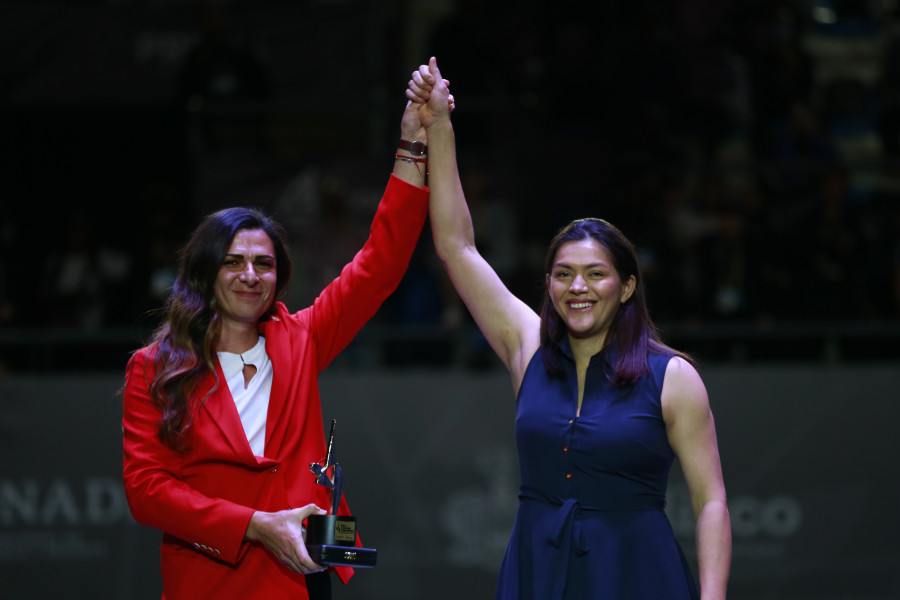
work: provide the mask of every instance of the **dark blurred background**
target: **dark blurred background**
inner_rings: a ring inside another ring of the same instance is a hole
[[[360,247],[390,170],[410,71],[435,54],[458,102],[454,118],[463,180],[481,250],[512,290],[537,307],[544,248],[557,229],[576,217],[598,216],[616,223],[639,247],[653,315],[670,343],[698,357],[717,415],[737,534],[732,598],[873,600],[900,597],[896,550],[880,521],[900,507],[898,453],[886,427],[897,420],[900,353],[900,2],[896,0],[643,0],[615,2],[297,0],[13,1],[0,1],[0,576],[15,598],[45,597],[63,589],[73,598],[158,597],[156,534],[133,526],[119,488],[118,389],[127,355],[146,341],[172,278],[176,251],[202,216],[225,205],[254,204],[270,210],[289,229],[295,272],[287,301],[292,308],[304,307]],[[352,598],[490,598],[517,486],[507,375],[460,305],[435,259],[427,228],[402,285],[322,380],[325,392],[386,397],[378,406],[353,400],[325,408],[363,430],[345,442],[363,474],[355,502],[388,549],[379,568],[359,575]],[[376,476],[388,458],[420,465],[384,499]],[[473,471],[481,474],[480,512],[462,508]],[[690,522],[672,513],[685,546],[691,545]],[[387,522],[383,515],[397,508],[410,518]],[[490,455],[506,469],[492,475]],[[472,537],[467,522],[487,533]]]

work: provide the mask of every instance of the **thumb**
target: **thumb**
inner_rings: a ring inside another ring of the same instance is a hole
[[[326,510],[319,507],[315,503],[311,503],[297,510],[303,515],[303,518],[314,514],[323,515],[327,513]]]
[[[429,61],[429,68],[437,83],[438,82],[443,82],[443,77],[442,77],[438,67],[436,58],[432,56]]]

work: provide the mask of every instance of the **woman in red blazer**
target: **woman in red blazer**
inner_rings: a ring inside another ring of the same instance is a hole
[[[180,254],[179,272],[166,306],[166,319],[148,346],[137,351],[128,363],[124,389],[124,485],[131,512],[139,523],[162,530],[161,564],[164,599],[201,598],[330,598],[330,581],[322,566],[310,560],[304,542],[304,519],[330,505],[327,488],[316,484],[308,465],[323,460],[326,452],[317,375],[336,357],[399,284],[425,221],[428,195],[425,185],[424,145],[403,142],[425,142],[415,105],[408,105],[401,122],[401,140],[393,171],[363,248],[307,309],[292,313],[277,299],[286,286],[292,269],[279,225],[255,209],[231,208],[212,214],[200,224]],[[352,568],[333,568],[344,583],[352,576]],[[349,512],[342,499],[340,512]]]

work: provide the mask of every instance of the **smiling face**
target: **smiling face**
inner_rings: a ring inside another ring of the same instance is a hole
[[[566,325],[569,335],[574,338],[585,338],[597,337],[602,344],[620,304],[628,300],[635,288],[636,277],[632,274],[624,283],[615,269],[606,249],[594,239],[588,238],[581,240],[568,242],[559,247],[548,276],[548,286],[549,296],[557,313]]]
[[[276,254],[271,238],[261,229],[242,229],[236,233],[219,269],[214,286],[217,313],[225,326],[247,326],[256,327],[262,315],[267,311],[274,301],[277,277],[276,272]]]

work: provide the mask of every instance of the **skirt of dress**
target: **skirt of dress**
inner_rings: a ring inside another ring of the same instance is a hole
[[[676,539],[665,513],[659,510],[610,511],[582,509],[573,499],[561,506],[523,499],[520,503],[517,517],[498,580],[496,600],[673,600],[697,600],[699,596],[690,566]]]

